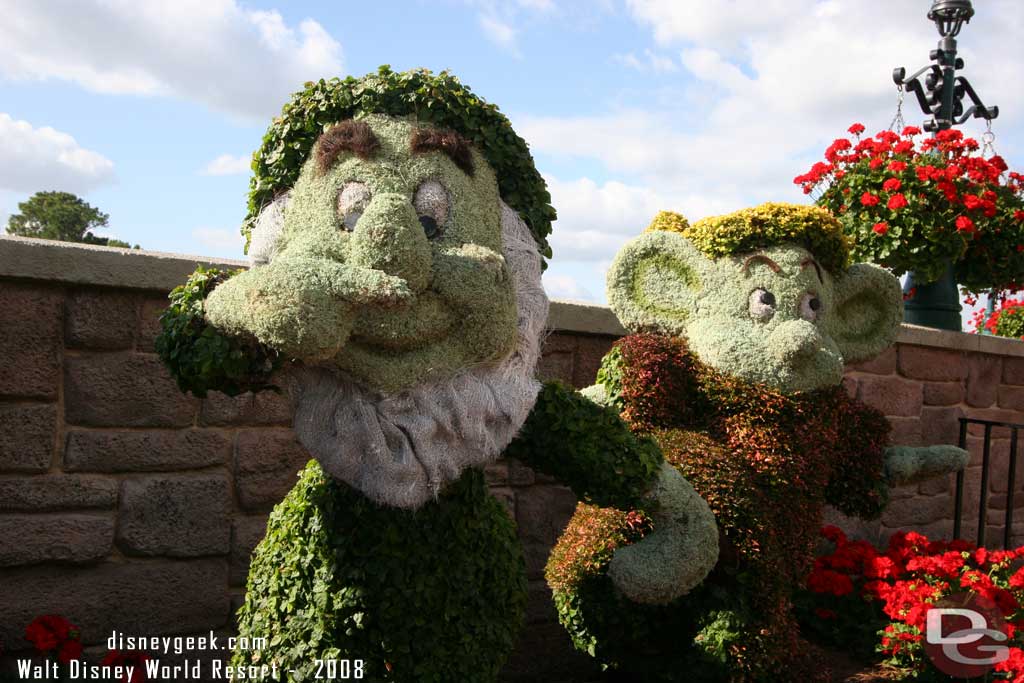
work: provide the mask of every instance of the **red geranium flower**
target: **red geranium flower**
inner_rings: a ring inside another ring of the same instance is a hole
[[[858,123],[853,123],[848,129],[849,132],[854,135],[858,135],[864,132],[865,128],[862,124]]]
[[[900,172],[904,171],[907,167],[906,163],[902,161],[898,161],[894,160],[889,163],[887,169],[896,172]]]
[[[861,204],[865,206],[873,206],[879,204],[879,198],[875,195],[868,192],[864,192],[860,199]]]
[[[974,225],[973,221],[969,218],[961,215],[956,220],[956,226],[957,230],[963,232],[970,233],[974,231]]]
[[[904,195],[899,193],[892,196],[887,203],[887,207],[891,210],[895,210],[906,207],[908,203]]]
[[[894,192],[900,189],[902,184],[900,179],[896,178],[888,178],[883,184],[883,190],[890,192]]]
[[[873,225],[872,230],[876,233],[880,235],[885,235],[888,231],[889,227],[887,222],[881,221],[883,222],[878,222]]]
[[[80,659],[83,647],[79,639],[67,639],[60,647],[57,657],[59,662],[66,664],[73,660]]]
[[[45,615],[36,618],[26,627],[25,636],[26,640],[30,641],[38,652],[47,652],[56,648],[71,637],[77,637],[78,628],[63,617],[58,615]]]

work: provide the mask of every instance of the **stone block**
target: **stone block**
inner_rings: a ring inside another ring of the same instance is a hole
[[[538,363],[536,373],[537,378],[544,381],[557,380],[570,384],[573,379],[573,354],[565,352],[552,352],[542,356]]]
[[[159,319],[169,304],[168,298],[164,296],[152,297],[148,296],[139,303],[138,329],[135,336],[136,340],[136,347],[139,351],[150,352],[155,352],[155,341],[162,329]]]
[[[102,353],[68,357],[65,363],[65,414],[67,422],[74,425],[102,427],[182,427],[191,425],[196,411],[197,400],[180,392],[159,360],[155,355],[128,353]]]
[[[1024,357],[1005,357],[1003,361],[1002,382],[1005,384],[1021,386],[1024,385]]]
[[[65,339],[68,347],[113,350],[133,348],[136,325],[136,297],[127,291],[100,289],[81,289],[70,292],[65,301]]]
[[[918,381],[912,381],[894,376],[861,376],[859,380],[859,397],[861,401],[889,416],[915,417],[920,414],[923,401],[922,384]]]
[[[923,387],[924,405],[947,406],[955,405],[962,402],[964,397],[964,386],[962,381],[954,382],[924,382]]]
[[[231,523],[231,493],[226,475],[170,475],[166,476],[147,476],[125,481],[122,485],[117,541],[120,548],[129,554],[186,557],[221,554],[228,554],[230,547]]]
[[[235,468],[235,486],[241,507],[250,512],[267,511],[282,499],[297,481],[297,474],[311,458],[290,429],[267,428],[243,430],[238,433]]]
[[[953,490],[954,474],[947,475],[933,478],[919,483],[918,488],[919,493],[924,496],[932,496],[951,493]]]
[[[922,436],[923,444],[928,445],[949,444],[954,445],[958,444],[960,427],[959,419],[964,413],[961,407],[939,407],[925,406],[921,411]]]
[[[568,488],[560,486],[539,485],[518,490],[516,501],[516,518],[519,536],[523,544],[528,579],[541,579],[550,550],[562,532],[576,508],[576,498]]]
[[[0,404],[0,472],[42,473],[50,469],[53,457],[56,440],[55,433],[57,426],[57,412],[55,404]]]
[[[997,399],[997,392],[1002,373],[1002,358],[995,356],[978,354],[970,356],[968,360],[968,376],[966,390],[966,401],[969,406],[984,408],[994,405]]]
[[[60,290],[33,285],[5,281],[0,284],[0,396],[49,399],[56,399],[60,380],[60,365],[63,346],[62,323],[63,296]]]
[[[93,561],[107,556],[112,552],[114,535],[114,521],[112,516],[66,515],[0,515],[0,538],[4,539],[0,546],[0,566],[24,565],[48,561],[58,561],[76,563]],[[4,593],[8,592],[8,586],[4,585]],[[4,596],[5,603],[9,598]]]
[[[904,344],[899,346],[898,353],[900,374],[907,378],[934,381],[951,381],[963,379],[966,375],[966,366],[963,353],[940,348],[917,346]]]
[[[542,355],[546,355],[550,353],[567,353],[574,354],[576,350],[579,335],[561,332],[553,332],[544,337],[542,344]]]
[[[67,471],[94,472],[143,472],[194,469],[230,463],[232,445],[230,436],[222,431],[209,429],[187,429],[183,430],[141,430],[125,431],[103,430],[73,430],[68,433],[63,465]]]
[[[232,528],[229,579],[232,586],[244,586],[249,570],[251,553],[266,534],[267,516],[244,516],[235,519]]]
[[[536,482],[536,476],[534,470],[516,459],[509,459],[509,485],[516,487],[531,486]]]
[[[0,570],[0,584],[3,588],[3,617],[0,621],[0,641],[20,644],[26,624],[40,614],[60,614],[79,626],[85,645],[100,644],[115,630],[125,633],[152,636],[196,632],[220,627],[229,621],[230,599],[227,588],[227,559],[205,559],[189,561],[156,560],[152,561],[105,562],[89,567],[50,565]]]
[[[889,422],[891,427],[890,438],[890,443],[894,445],[913,446],[917,446],[922,445],[922,435],[924,427],[923,421],[915,417],[890,417]]]
[[[35,512],[84,508],[111,509],[115,507],[117,499],[117,482],[112,479],[101,477],[60,474],[29,477],[7,478],[0,479],[0,511],[22,511]]]
[[[595,383],[597,373],[603,358],[609,351],[615,341],[615,337],[591,335],[583,335],[578,338],[578,343],[573,366],[573,385],[577,388],[584,388]]]
[[[211,392],[201,401],[200,424],[214,426],[232,426],[236,425],[253,426],[290,426],[293,414],[289,391],[292,385],[292,377],[284,372],[274,377],[273,382],[281,389],[280,393],[269,390],[256,393],[248,392],[232,398],[220,392]]]
[[[997,390],[998,396],[998,404],[1000,408],[1016,411],[1022,413],[1022,417],[1016,421],[1020,422],[1024,422],[1024,387],[1000,385]]]
[[[952,516],[952,503],[950,499],[944,496],[923,497],[919,496],[914,497],[891,500],[882,517],[882,524],[891,528],[904,528],[912,526],[928,524]]]
[[[600,681],[606,679],[592,658],[574,648],[566,630],[557,623],[540,623],[530,625],[521,631],[516,645],[508,661],[501,671],[498,683],[533,683],[538,682]]]
[[[508,484],[509,472],[509,465],[508,461],[503,459],[484,465],[484,471],[485,481],[488,486],[503,486]]]
[[[856,363],[851,363],[846,367],[851,371],[862,372],[870,374],[889,375],[895,373],[897,368],[897,348],[894,346],[888,348],[880,354],[873,358]]]
[[[542,623],[557,623],[557,612],[553,603],[552,593],[545,580],[529,581],[528,590],[528,597],[526,609],[526,625]]]

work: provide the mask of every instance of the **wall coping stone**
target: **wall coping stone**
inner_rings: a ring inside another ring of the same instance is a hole
[[[199,265],[226,268],[248,268],[248,261],[98,246],[4,235],[0,235],[0,278],[42,280],[73,284],[101,286],[167,292],[183,282]],[[897,343],[1005,356],[1024,357],[1024,342],[1014,339],[941,330],[904,324],[897,337]],[[552,301],[548,324],[550,330],[598,335],[621,336],[626,332],[608,306],[576,301]]]

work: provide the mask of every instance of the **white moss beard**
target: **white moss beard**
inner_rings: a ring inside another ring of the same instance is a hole
[[[294,428],[299,439],[329,474],[355,488],[378,503],[412,510],[435,498],[445,485],[458,479],[466,468],[496,460],[521,428],[534,405],[541,384],[533,378],[549,304],[541,283],[541,260],[533,236],[517,213],[502,202],[502,242],[504,256],[513,277],[518,316],[515,350],[501,361],[469,367],[449,378],[386,396],[369,389],[334,367],[304,367],[298,374]]]

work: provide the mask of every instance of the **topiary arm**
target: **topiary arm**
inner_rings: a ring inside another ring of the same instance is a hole
[[[659,448],[648,438],[635,436],[613,410],[597,405],[585,397],[555,382],[543,386],[535,407],[519,435],[504,453],[568,484],[580,498],[597,505],[625,510],[644,509],[652,517],[655,529],[636,544],[617,549],[608,569],[615,586],[630,600],[646,604],[666,604],[698,585],[715,565],[718,555],[718,531],[711,509],[676,469],[664,462]]]
[[[205,318],[205,301],[214,288],[245,271],[226,271],[214,268],[198,267],[185,283],[172,291],[169,296],[170,304],[160,317],[161,331],[154,342],[157,353],[183,392],[191,392],[198,397],[205,397],[208,391],[217,390],[232,396],[248,391],[277,390],[269,381],[271,376],[282,365],[282,359],[276,350],[259,342],[252,335],[229,336],[213,327]]]
[[[961,471],[969,463],[970,455],[966,450],[952,445],[933,445],[924,447],[892,446],[885,450],[885,474],[890,485],[899,486],[915,483]]]
[[[532,412],[518,435],[506,449],[505,455],[519,460],[539,471],[552,476],[569,486],[579,498],[601,506],[630,510],[642,507],[645,493],[656,480],[663,459],[660,450],[652,440],[635,436],[615,412],[594,403],[577,392],[557,382],[548,382],[542,387]]]

